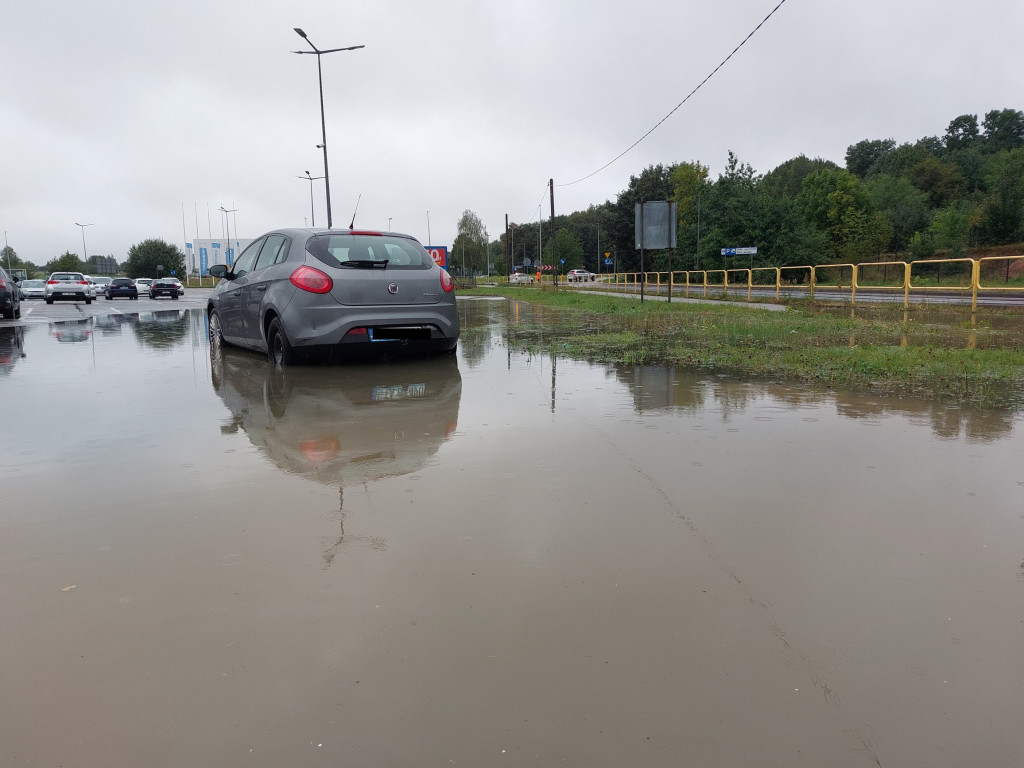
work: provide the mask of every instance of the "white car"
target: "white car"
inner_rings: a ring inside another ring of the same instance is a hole
[[[508,281],[510,285],[521,285],[532,284],[536,281],[533,276],[523,273],[515,273],[510,275]]]
[[[596,280],[596,274],[584,269],[573,269],[567,274],[567,282],[592,282]]]
[[[91,277],[87,276],[87,279],[92,283],[94,291],[94,298],[98,298],[103,295],[105,292],[106,285],[110,283],[112,278],[108,277]]]
[[[87,304],[91,304],[93,296],[91,287],[84,274],[77,272],[53,272],[47,279],[45,300],[47,304],[51,304],[56,300],[62,300],[83,301]]]
[[[137,278],[135,281],[139,296],[148,295],[150,287],[153,281],[151,278]]]

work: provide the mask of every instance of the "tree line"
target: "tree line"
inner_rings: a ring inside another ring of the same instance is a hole
[[[638,271],[640,257],[634,246],[634,205],[641,200],[675,200],[678,213],[677,248],[646,255],[645,269],[661,271],[672,269],[713,269],[875,261],[890,258],[926,259],[938,255],[961,257],[969,247],[1012,244],[1024,241],[1024,111],[1004,109],[988,111],[980,122],[977,115],[963,114],[950,121],[944,134],[898,145],[893,139],[865,139],[847,148],[844,168],[829,160],[799,156],[762,175],[729,151],[725,171],[712,182],[708,166],[697,161],[652,165],[632,177],[617,199],[544,222],[515,223],[492,242],[477,216],[467,209],[460,220],[450,259],[456,273],[502,272],[523,264],[558,264],[562,271],[583,266],[594,271]],[[721,249],[757,247],[755,256],[724,257]],[[615,267],[605,265],[606,254]]]
[[[119,273],[131,278],[167,276],[172,274],[184,276],[186,268],[184,254],[176,245],[170,244],[161,239],[147,239],[130,247],[126,260],[118,265]],[[76,254],[68,252],[49,260],[46,264],[39,266],[30,261],[21,259],[13,248],[6,246],[0,250],[0,259],[5,267],[10,261],[10,266],[15,269],[24,269],[30,278],[45,278],[54,272],[79,272],[91,275],[103,274],[97,266],[99,256],[91,256],[85,262]]]

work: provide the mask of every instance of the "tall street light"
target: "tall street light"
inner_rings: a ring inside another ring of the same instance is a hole
[[[328,160],[324,108],[322,79],[321,56],[328,53],[353,50],[364,48],[364,45],[360,45],[334,49],[320,50],[311,42],[305,32],[299,28],[292,29],[312,47],[313,51],[292,51],[297,54],[307,54],[314,53],[317,57],[320,101],[322,136],[322,144],[317,146],[323,150],[324,164],[324,174],[326,197],[326,203],[328,223],[328,229],[332,228],[332,216],[330,194]]]
[[[83,265],[87,265],[87,257],[85,236],[84,231],[85,227],[94,225],[92,223],[88,224],[81,224],[76,222],[75,224],[81,228],[83,243]]]
[[[232,262],[227,266],[233,266],[233,252],[230,231],[230,218],[229,214],[237,212],[237,209],[227,209],[222,205],[217,209],[224,213],[227,229],[227,247],[225,255],[225,262],[227,262],[230,257]]]
[[[309,170],[305,171],[306,176],[297,176],[297,178],[310,181],[311,218],[313,227],[315,228],[315,220],[313,194],[313,181],[325,178],[326,177],[312,177]]]

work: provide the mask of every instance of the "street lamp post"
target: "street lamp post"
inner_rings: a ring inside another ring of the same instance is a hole
[[[310,184],[311,214],[312,226],[315,227],[315,218],[313,196],[313,181],[321,179],[326,177],[312,177],[309,170],[305,171],[306,176],[297,176],[297,178],[308,180]]]
[[[237,209],[225,209],[222,204],[218,209],[225,214],[227,241],[227,248],[225,252],[225,262],[227,262],[230,257],[232,261],[228,266],[233,266],[233,253],[230,232],[230,218],[229,214],[237,211]]]
[[[325,181],[326,204],[328,223],[328,229],[332,228],[332,215],[330,194],[328,161],[322,79],[321,56],[328,53],[353,50],[364,48],[364,45],[360,45],[334,49],[320,50],[312,43],[302,29],[298,28],[292,29],[310,45],[313,51],[292,51],[297,54],[307,54],[314,53],[317,57],[320,103],[322,135],[322,144],[317,146],[323,150]]]
[[[87,269],[87,256],[85,236],[84,231],[85,227],[94,225],[92,223],[88,224],[81,224],[76,222],[75,224],[81,228],[83,243],[83,264]]]

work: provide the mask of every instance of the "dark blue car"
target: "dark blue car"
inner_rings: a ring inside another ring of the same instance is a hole
[[[138,299],[138,290],[133,280],[125,277],[113,278],[107,285],[104,292],[107,300],[119,297],[134,299]]]

